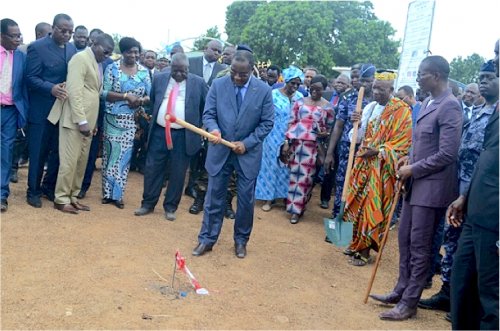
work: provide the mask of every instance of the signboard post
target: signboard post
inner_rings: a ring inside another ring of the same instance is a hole
[[[409,3],[402,51],[400,57],[396,87],[398,89],[402,86],[407,85],[411,86],[415,91],[417,87],[416,78],[419,64],[424,58],[428,56],[435,4],[435,0],[417,0]]]

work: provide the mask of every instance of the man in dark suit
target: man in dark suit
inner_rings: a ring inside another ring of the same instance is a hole
[[[73,21],[67,14],[59,14],[54,17],[52,34],[33,42],[28,48],[26,75],[30,99],[28,119],[29,135],[28,139],[29,151],[29,161],[27,203],[36,208],[42,208],[41,197],[42,193],[41,182],[44,165],[48,158],[48,166],[44,181],[43,193],[53,201],[59,163],[58,150],[58,137],[59,127],[49,122],[47,117],[56,99],[63,100],[67,98],[67,92],[65,86],[68,62],[76,52],[76,48],[69,41],[73,32]]]
[[[473,115],[483,105],[477,106],[476,104],[480,96],[479,87],[477,83],[471,83],[466,86],[465,90],[463,95],[461,104],[463,109],[464,121],[463,125],[465,126],[471,119]]]
[[[475,167],[468,192],[462,195],[449,206],[446,217],[449,223],[454,227],[458,227],[463,224],[463,229],[454,258],[451,276],[451,317],[453,330],[499,330],[499,187],[499,108],[497,99],[495,110],[484,130],[484,140],[481,153]],[[499,40],[495,45],[495,73],[496,79],[481,74],[480,88],[482,92],[494,83],[498,94]]]
[[[199,244],[193,251],[193,255],[199,256],[212,249],[219,236],[222,226],[228,183],[234,170],[237,175],[237,208],[234,229],[235,255],[239,258],[244,258],[246,254],[246,246],[252,230],[255,199],[254,195],[256,178],[260,169],[262,154],[262,143],[273,127],[274,112],[271,87],[252,76],[254,61],[253,53],[240,50],[235,53],[231,66],[230,76],[225,76],[214,81],[209,91],[203,115],[203,123],[207,130],[216,136],[209,145],[207,153],[206,166],[209,177],[208,186],[205,200],[203,222],[198,238]],[[232,150],[220,143],[220,137],[234,142],[235,146]]]
[[[152,87],[151,102],[154,106],[152,120],[150,127],[148,139],[148,147],[144,177],[144,184],[143,199],[140,208],[135,211],[135,216],[141,216],[152,212],[159,199],[169,159],[170,159],[170,171],[168,185],[163,205],[166,219],[170,221],[175,221],[175,212],[181,199],[185,176],[190,157],[199,151],[201,147],[201,136],[175,123],[170,124],[173,148],[168,150],[165,136],[166,114],[171,114],[201,128],[201,118],[205,104],[208,87],[202,78],[188,72],[189,63],[185,53],[177,53],[172,57],[171,69],[159,73],[155,75]]]
[[[6,18],[1,20],[0,74],[1,128],[0,138],[1,152],[1,186],[0,190],[1,194],[1,212],[7,211],[8,207],[9,186],[11,169],[13,154],[14,140],[16,136],[17,129],[24,127],[26,122],[28,105],[28,99],[24,76],[26,60],[26,55],[17,48],[21,41],[21,33],[18,24],[10,19]]]
[[[403,165],[407,160],[402,158],[398,163],[397,177],[401,180],[411,179],[412,184],[404,202],[398,236],[400,257],[398,281],[393,291],[387,295],[370,295],[376,300],[389,304],[398,304],[393,308],[379,315],[381,319],[392,320],[403,320],[416,315],[418,301],[424,288],[431,261],[431,251],[434,232],[439,222],[443,217],[447,206],[458,196],[457,162],[463,119],[460,104],[448,88],[449,64],[442,56],[429,56],[422,61],[418,69],[417,81],[421,89],[430,92],[431,96],[424,101],[413,134],[413,142],[408,165]]]
[[[197,75],[203,78],[206,83],[210,86],[215,78],[217,77],[217,73],[224,69],[226,67],[219,63],[218,60],[222,53],[222,45],[219,41],[215,40],[211,40],[207,45],[204,51],[204,55],[202,56],[194,57],[189,59],[189,72],[193,74]]]

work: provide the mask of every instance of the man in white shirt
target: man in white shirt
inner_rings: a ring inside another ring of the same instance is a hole
[[[153,82],[151,93],[151,103],[153,107],[153,114],[148,137],[148,147],[144,177],[144,184],[143,199],[140,208],[135,211],[136,217],[151,213],[159,199],[165,174],[167,170],[167,164],[170,158],[169,180],[167,190],[163,204],[166,219],[173,222],[176,218],[175,212],[181,199],[186,171],[191,157],[201,149],[201,140],[200,136],[174,123],[170,123],[172,146],[169,150],[166,140],[166,114],[174,115],[176,118],[184,120],[198,127],[202,125],[201,116],[204,108],[206,95],[209,88],[202,78],[188,72],[189,68],[189,63],[185,53],[177,53],[172,58],[172,63],[169,70],[157,73]]]

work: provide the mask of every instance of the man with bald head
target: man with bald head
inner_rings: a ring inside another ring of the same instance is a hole
[[[175,213],[180,202],[187,168],[189,164],[190,157],[197,153],[201,148],[201,140],[198,135],[174,123],[170,124],[170,128],[173,145],[173,149],[168,149],[165,137],[166,115],[169,114],[181,119],[198,127],[202,127],[202,120],[201,115],[203,111],[208,87],[201,77],[188,72],[189,68],[189,63],[185,53],[177,53],[172,58],[171,67],[165,71],[156,74],[151,91],[151,101],[153,112],[148,139],[148,148],[144,176],[144,185],[143,198],[140,208],[135,211],[135,216],[142,216],[152,212],[160,197],[163,181],[160,179],[165,177],[168,162],[170,159],[169,178],[168,185],[163,204],[166,219],[173,222],[176,218]]]

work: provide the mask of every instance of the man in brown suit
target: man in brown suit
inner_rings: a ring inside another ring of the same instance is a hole
[[[99,97],[102,86],[102,71],[99,64],[111,55],[114,48],[114,42],[111,36],[103,34],[96,38],[95,42],[92,46],[75,55],[69,62],[66,86],[68,93],[68,98],[62,102],[59,98],[51,110],[48,120],[55,125],[59,120],[59,146],[60,162],[55,191],[54,207],[63,212],[77,214],[79,210],[91,210],[88,206],[80,204],[77,199],[86,167],[93,132],[97,121],[99,105]]]
[[[409,178],[407,187],[409,191],[404,201],[398,237],[400,255],[399,278],[394,290],[389,295],[370,295],[373,299],[388,304],[397,304],[394,308],[379,314],[381,319],[392,320],[402,320],[416,316],[417,305],[424,287],[430,266],[433,235],[439,220],[443,218],[447,207],[458,195],[457,160],[461,134],[463,117],[460,105],[448,88],[449,64],[442,56],[429,56],[421,62],[418,72],[417,81],[422,91],[430,92],[431,96],[424,101],[413,133],[413,143],[408,165],[403,165],[407,160],[401,158],[397,175],[401,181]]]

